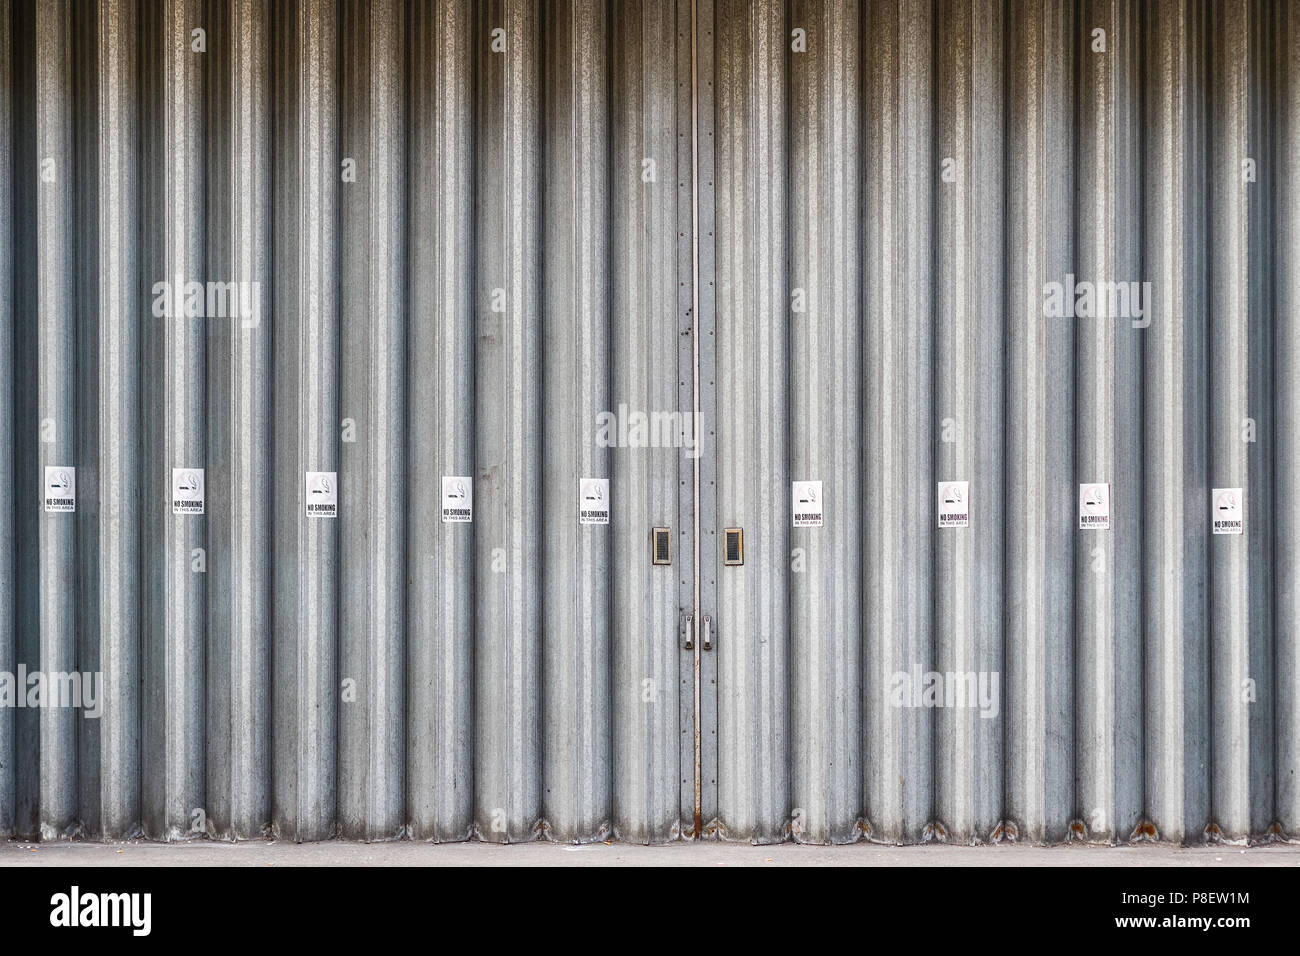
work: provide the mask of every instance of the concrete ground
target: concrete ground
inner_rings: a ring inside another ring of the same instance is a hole
[[[1040,847],[1003,845],[976,847],[937,845],[898,847],[861,843],[849,846],[826,847],[789,844],[758,846],[705,842],[646,847],[622,844],[566,845],[540,842],[503,846],[474,843],[431,844],[403,841],[370,844],[341,841],[307,844],[262,841],[238,844],[200,841],[174,844],[138,842],[112,844],[0,842],[0,867],[13,866],[330,866],[740,866],[1007,866],[1064,865],[1082,867],[1120,867],[1177,866],[1197,868],[1252,867],[1300,867],[1300,845],[1178,847],[1159,845],[1108,847],[1075,845]]]

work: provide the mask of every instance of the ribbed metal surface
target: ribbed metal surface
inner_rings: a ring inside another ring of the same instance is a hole
[[[1025,1],[1011,6],[1008,61],[1020,65],[1008,78],[1007,154],[1019,159],[1007,164],[1006,314],[1005,337],[1005,496],[1016,506],[1005,509],[1004,631],[1004,818],[1015,822],[1018,838],[1051,842],[1065,837],[1074,806],[1073,744],[1074,740],[1072,538],[1076,527],[1073,490],[1074,358],[1074,335],[1042,318],[1041,289],[1070,271],[1074,241],[1072,230],[1074,115],[1073,82],[1076,24],[1072,6]]]
[[[543,512],[556,518],[541,539],[542,649],[541,675],[542,817],[551,838],[571,840],[591,833],[606,838],[612,825],[612,723],[618,722],[618,701],[637,698],[637,673],[621,681],[611,700],[611,581],[624,580],[639,594],[644,560],[614,576],[610,558],[611,537],[626,526],[586,526],[558,517],[570,512],[582,479],[611,477],[611,449],[597,446],[589,424],[611,404],[611,207],[608,12],[602,3],[574,2],[547,6],[541,28],[550,39],[542,93],[550,117],[543,182],[548,204],[542,240],[546,247],[540,354],[543,408],[548,409],[541,433]],[[647,485],[628,480],[626,489],[612,485],[610,500],[626,506],[625,496]],[[652,310],[629,303],[618,314],[642,317]],[[634,627],[646,620],[640,608],[625,623]],[[658,304],[675,305],[671,290]],[[640,164],[624,162],[624,168],[636,172]],[[626,354],[649,357],[644,348]]]
[[[717,204],[717,520],[721,527],[740,527],[744,533],[744,566],[724,568],[718,577],[718,828],[724,839],[764,841],[779,840],[789,820],[789,574],[791,570],[789,401],[790,315],[787,126],[788,45],[785,10],[781,4],[751,4],[742,0],[719,0],[717,8],[716,192]]]
[[[0,836],[117,838],[522,840],[991,841],[1300,837],[1300,505],[1287,493],[1300,467],[1300,160],[1300,11],[1293,2],[1218,0],[868,0],[447,0],[164,0],[0,0]],[[99,716],[2,697],[22,670],[102,674]],[[1075,315],[1075,283],[1146,289],[1132,314]],[[1212,489],[1244,489],[1245,534],[1211,534]],[[938,527],[938,482],[969,482],[969,527]],[[45,468],[76,470],[76,513],[45,508]],[[204,470],[203,514],[173,508],[173,471]],[[442,478],[472,483],[473,522],[443,521]],[[1108,485],[1109,527],[1079,528],[1082,483]],[[821,482],[820,527],[794,527],[794,482]],[[608,479],[608,523],[581,523],[580,489]],[[329,475],[338,517],[313,513],[312,473]],[[744,564],[724,566],[721,539],[743,528]],[[212,284],[239,294],[235,314],[212,315]],[[652,528],[669,528],[671,564],[652,563]],[[911,694],[937,672],[941,707]],[[954,707],[954,685],[995,693]],[[181,313],[157,315],[163,282]],[[1047,307],[1055,283],[1071,311]]]
[[[939,189],[936,196],[934,390],[933,417],[951,421],[951,431],[936,444],[935,480],[970,482],[970,527],[937,536],[934,561],[934,669],[941,674],[1002,674],[1003,533],[1008,509],[1003,486],[1003,342],[1007,324],[1004,261],[1004,14],[1001,2],[955,2],[940,4],[935,90],[938,119],[933,135],[940,156],[953,161],[953,181]],[[1002,719],[987,719],[974,707],[944,707],[935,713],[935,820],[959,835],[991,834],[998,824],[1002,801]]]
[[[860,405],[843,397],[859,395],[861,384],[860,239],[857,220],[860,198],[859,11],[855,3],[796,3],[792,17],[824,40],[792,63],[790,108],[799,119],[790,133],[790,284],[805,290],[807,311],[795,315],[790,327],[790,465],[792,478],[823,480],[825,526],[791,531],[791,548],[801,550],[808,580],[791,578],[789,648],[791,833],[798,840],[816,843],[849,842],[858,838],[862,771],[861,694],[860,496],[835,491],[860,487],[860,448],[843,437],[861,432]]]
[[[1207,174],[1203,153],[1198,147],[1207,134],[1206,9],[1194,3],[1163,3],[1153,8],[1142,33],[1147,47],[1145,168],[1143,261],[1155,295],[1151,327],[1143,331],[1143,404],[1146,414],[1143,436],[1143,496],[1148,503],[1143,524],[1143,583],[1146,812],[1157,832],[1171,839],[1198,838],[1210,811],[1206,599],[1209,529],[1201,520],[1210,490],[1207,481],[1207,247],[1204,229]]]
[[[921,841],[932,818],[934,769],[933,712],[926,708],[899,708],[882,692],[897,670],[929,670],[933,656],[934,490],[932,484],[936,424],[931,420],[934,333],[931,321],[899,321],[899,316],[933,316],[934,300],[932,285],[935,187],[933,146],[935,88],[933,76],[935,13],[930,4],[901,4],[880,0],[865,7],[864,35],[878,36],[875,54],[864,58],[863,192],[862,229],[865,256],[862,268],[863,294],[862,434],[878,436],[862,444],[862,480],[875,502],[862,508],[864,742],[876,742],[864,750],[863,805],[873,838],[893,842]]]
[[[1300,6],[1285,4],[1265,35],[1273,36],[1273,144],[1270,152],[1277,198],[1274,210],[1274,269],[1273,332],[1275,444],[1273,462],[1279,480],[1275,483],[1274,510],[1275,597],[1274,646],[1276,667],[1275,750],[1276,821],[1284,833],[1293,834],[1300,829],[1300,675],[1300,570],[1295,559],[1300,550],[1300,499],[1275,492],[1292,484],[1292,470],[1300,460],[1300,433],[1290,424],[1300,419],[1300,80],[1294,76],[1294,65],[1300,61]]]
[[[474,136],[472,65],[476,46],[471,4],[462,2],[416,6],[410,19],[407,40],[411,98],[408,114],[408,274],[409,302],[408,343],[409,406],[408,463],[411,471],[439,482],[441,475],[474,475],[474,292],[473,192]],[[474,539],[471,525],[441,522],[440,499],[431,494],[408,496],[407,738],[426,745],[407,747],[407,817],[412,838],[461,841],[471,833],[473,810],[473,705]]]
[[[229,55],[216,63],[207,88],[212,112],[226,121],[209,123],[208,262],[213,275],[248,277],[258,285],[254,304],[259,321],[215,322],[209,326],[208,380],[209,574],[207,796],[210,832],[227,837],[251,838],[261,835],[270,794],[270,668],[272,609],[272,435],[273,353],[271,236],[271,137],[272,96],[268,9],[250,0],[217,9],[211,32]]]
[[[0,1],[0,503],[12,503],[15,499],[15,410],[14,269],[13,253],[14,199],[12,188],[14,155],[12,136],[13,108],[12,11],[8,0]],[[15,532],[16,509],[10,504],[0,504],[0,671],[14,673],[17,664],[16,591],[17,540]],[[16,727],[15,712],[0,712],[0,834],[11,834],[14,829],[16,805]]]
[[[1136,829],[1142,810],[1142,658],[1140,604],[1142,515],[1140,434],[1143,419],[1132,410],[1142,408],[1139,358],[1142,333],[1122,316],[1074,320],[1075,360],[1074,481],[1111,484],[1111,529],[1075,531],[1074,591],[1076,764],[1075,800],[1078,831],[1110,840],[1126,837]],[[1098,285],[1142,278],[1139,243],[1141,171],[1138,60],[1140,38],[1137,5],[1088,0],[1078,10],[1087,37],[1104,30],[1106,53],[1094,53],[1090,44],[1079,53],[1075,157],[1074,275]],[[1060,334],[1069,334],[1069,323],[1062,323]]]

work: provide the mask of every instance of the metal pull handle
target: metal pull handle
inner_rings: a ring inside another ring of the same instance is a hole
[[[694,626],[693,614],[687,613],[684,618],[684,649],[693,651],[694,647],[693,635],[694,637]]]
[[[711,616],[706,614],[703,619],[703,624],[702,647],[704,651],[708,651],[712,649],[711,634]]]

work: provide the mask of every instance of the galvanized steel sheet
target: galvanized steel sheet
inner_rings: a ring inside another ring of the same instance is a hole
[[[1300,7],[1284,0],[675,0],[447,0],[211,0],[0,0],[0,836],[40,838],[663,841],[701,837],[758,842],[1233,841],[1300,837],[1300,504],[1293,500],[1300,407]]]

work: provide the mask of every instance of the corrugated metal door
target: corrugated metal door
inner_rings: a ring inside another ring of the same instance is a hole
[[[0,0],[0,834],[26,837],[514,840],[995,841],[1260,839],[1300,834],[1297,505],[1287,490],[1300,465],[1297,297],[1300,6],[1279,0],[644,0],[285,0]],[[28,706],[33,673],[64,706]]]
[[[671,840],[695,831],[694,656],[686,647],[694,600],[693,404],[691,14],[689,3],[375,2],[0,2],[0,672],[103,675],[96,707],[0,708],[0,835],[180,838],[189,836],[464,840]],[[44,467],[76,479],[74,513],[41,508]],[[666,444],[640,441],[637,422],[665,412],[685,421]],[[200,490],[201,513],[177,513],[174,470]],[[444,520],[443,478],[472,510],[470,522]],[[588,480],[604,490],[600,523],[579,523]],[[653,562],[654,527],[668,528],[667,564]]]
[[[1298,834],[1295,509],[1285,488],[1297,468],[1294,282],[1297,7],[1294,3],[945,0],[937,3],[718,0],[716,23],[716,522],[708,534],[743,531],[743,565],[715,546],[718,698],[717,831],[732,840],[995,840],[1265,839]],[[818,526],[798,526],[805,481],[820,497]],[[959,526],[942,527],[944,501],[961,501]]]

